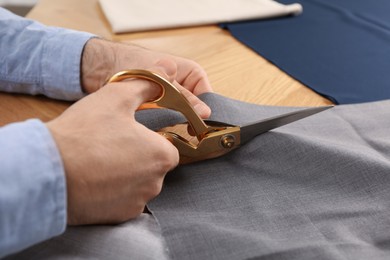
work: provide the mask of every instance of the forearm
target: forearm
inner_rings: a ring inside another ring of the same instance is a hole
[[[33,94],[42,94],[52,98],[68,100],[75,100],[84,96],[81,85],[80,70],[82,53],[85,44],[93,35],[87,33],[53,27],[49,27],[33,21],[15,15],[5,10],[0,8],[0,91]]]
[[[0,156],[1,160],[0,171],[0,258],[4,256],[18,251],[62,233],[66,226],[66,192],[65,177],[61,158],[49,131],[43,123],[37,120],[30,120],[25,122],[13,124],[0,128]]]

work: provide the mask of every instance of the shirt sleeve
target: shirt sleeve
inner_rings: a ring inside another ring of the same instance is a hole
[[[85,44],[94,35],[87,33],[61,28],[45,26],[37,22],[17,16],[0,7],[0,91],[31,94],[33,95],[42,94],[51,98],[67,100],[76,100],[84,96],[81,86],[80,79],[80,67],[82,51]]]
[[[66,184],[62,161],[54,140],[50,132],[42,122],[36,119],[10,124],[0,129],[0,156],[1,160],[0,171],[0,258],[18,251],[62,233],[66,227]]]

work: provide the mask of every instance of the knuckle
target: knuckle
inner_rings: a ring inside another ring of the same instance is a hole
[[[140,203],[135,209],[135,217],[137,217],[143,213],[145,207],[145,203]]]
[[[116,222],[118,223],[122,223],[135,218],[139,217],[142,213],[144,209],[145,205],[146,204],[139,204],[137,205],[132,205],[132,206],[128,208],[128,212],[124,211],[121,211],[125,213],[126,214],[121,214],[121,215],[117,217]]]
[[[153,184],[151,186],[149,192],[150,190],[150,195],[149,199],[152,199],[158,196],[161,192],[163,184],[163,180],[161,179],[156,180],[158,181],[153,182]]]
[[[161,152],[159,153],[159,157],[158,164],[159,164],[158,168],[160,168],[163,172],[164,170],[164,174],[169,171],[176,167],[179,162],[179,154],[177,149],[167,140],[165,140],[163,144],[160,146]]]
[[[164,57],[157,61],[156,66],[160,67],[161,69],[159,70],[160,74],[161,74],[165,77],[170,81],[172,82],[173,81],[178,69],[176,62],[171,58]]]

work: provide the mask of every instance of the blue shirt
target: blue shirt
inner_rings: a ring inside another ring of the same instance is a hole
[[[64,171],[61,157],[53,138],[44,123],[36,119],[31,119],[24,122],[10,124],[0,128],[0,258],[62,233],[66,227],[66,187]],[[82,51],[85,44],[92,36],[92,34],[53,27],[48,27],[36,22],[20,17],[0,8],[0,91],[34,94],[43,94],[52,98],[67,100],[76,100],[84,96],[80,84],[80,66]]]

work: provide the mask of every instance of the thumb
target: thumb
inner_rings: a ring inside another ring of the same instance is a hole
[[[114,92],[115,97],[112,101],[116,100],[117,104],[121,105],[125,105],[125,109],[137,110],[142,104],[156,100],[162,93],[162,86],[150,79],[151,80],[139,77],[135,74],[128,73],[130,74],[116,74],[112,81],[107,84],[108,89]],[[155,66],[146,70],[157,74],[169,81],[169,76],[165,72],[165,68],[160,66]],[[118,78],[117,75],[121,75]]]

